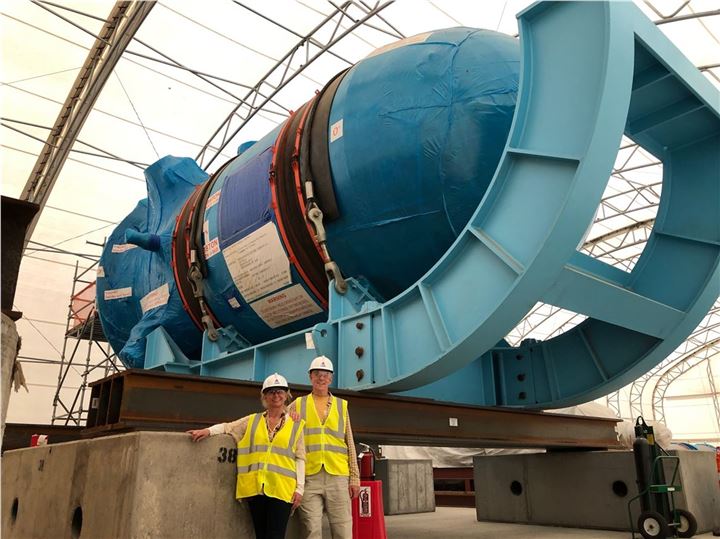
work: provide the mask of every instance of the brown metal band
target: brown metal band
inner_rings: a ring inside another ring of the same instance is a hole
[[[188,278],[189,268],[189,258],[187,254],[188,238],[189,233],[188,229],[191,212],[200,193],[199,186],[187,200],[177,218],[171,245],[171,263],[176,284],[183,307],[199,330],[204,330],[201,320],[202,315],[199,303],[195,297]]]
[[[337,74],[321,91],[313,103],[303,134],[300,156],[300,163],[302,178],[312,178],[315,197],[319,206],[323,213],[323,220],[327,223],[338,218],[340,214],[335,195],[330,164],[328,135],[329,131],[329,116],[332,104],[338,87],[350,69]]]
[[[317,249],[313,236],[309,233],[304,208],[299,203],[293,164],[298,158],[295,146],[295,137],[306,109],[311,103],[306,103],[289,118],[288,124],[281,132],[275,144],[274,192],[276,199],[276,215],[282,222],[282,235],[288,250],[294,258],[294,264],[302,276],[305,283],[325,306],[327,305],[327,290],[328,282],[324,267],[324,263]]]
[[[195,295],[188,276],[191,262],[190,252],[194,249],[203,275],[207,274],[206,263],[202,246],[202,222],[206,203],[210,192],[221,171],[236,158],[227,162],[205,182],[197,187],[187,200],[177,218],[171,245],[171,263],[176,284],[183,307],[200,331],[205,329],[202,323],[202,310],[199,302]],[[206,301],[206,309],[215,327],[222,327]]]

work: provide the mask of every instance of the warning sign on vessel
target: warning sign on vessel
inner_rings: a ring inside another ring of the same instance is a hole
[[[250,305],[260,318],[273,329],[307,317],[322,312],[321,307],[315,302],[301,285],[297,284],[255,302]]]

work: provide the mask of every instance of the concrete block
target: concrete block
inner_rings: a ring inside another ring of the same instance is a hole
[[[525,487],[528,483],[527,476],[527,459],[522,459],[523,455],[509,455],[498,458],[494,457],[474,457],[474,478],[477,520],[482,521],[490,520],[504,522],[527,522],[529,512],[527,494]]]
[[[395,459],[382,459],[377,461],[375,466],[376,478],[382,482],[382,487],[384,510],[385,515],[405,514],[410,513],[431,512],[435,511],[435,504],[432,465],[432,460],[428,459],[417,460]]]
[[[632,451],[609,451],[605,452],[576,452],[474,457],[474,473],[476,497],[476,514],[478,520],[617,530],[629,530],[627,502],[638,493]],[[674,496],[676,506],[691,511],[697,519],[699,532],[709,531],[720,524],[720,488],[715,480],[715,458],[712,452],[686,451],[671,451],[680,458],[679,481],[683,489]],[[632,515],[637,516],[640,510],[639,501],[634,501]],[[671,478],[671,463],[665,462],[667,481]]]
[[[538,455],[549,458],[541,459],[529,459],[528,466],[527,494],[530,520],[539,522],[571,527],[575,526],[577,522],[583,523],[581,527],[613,529],[628,529],[627,503],[631,492],[636,493],[633,456],[630,452],[615,453],[602,452],[593,454],[577,453],[562,453]],[[566,492],[568,501],[571,505],[560,502],[556,496],[557,492]],[[613,485],[616,490],[622,495],[614,494]]]
[[[720,485],[716,479],[718,474],[712,474],[717,468],[714,452],[705,451],[671,451],[670,454],[680,456],[680,482],[684,487],[684,491],[676,497],[676,505],[693,513],[697,520],[699,532],[708,531],[720,527]],[[666,464],[666,476],[668,480],[671,476]]]
[[[248,508],[234,499],[235,464],[230,452],[235,443],[229,436],[217,436],[194,445],[186,434],[142,432],[5,452],[2,459],[2,538],[74,538],[81,537],[118,538],[254,537]]]

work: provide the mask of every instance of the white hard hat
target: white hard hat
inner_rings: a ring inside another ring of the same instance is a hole
[[[322,355],[313,359],[308,370],[309,373],[313,370],[322,370],[331,372],[334,372],[333,367],[333,362],[327,357]]]
[[[263,394],[267,389],[277,388],[281,389],[288,390],[288,384],[286,378],[276,372],[266,378],[262,386],[262,390]]]

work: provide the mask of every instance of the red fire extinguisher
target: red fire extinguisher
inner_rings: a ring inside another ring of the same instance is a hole
[[[368,444],[358,443],[362,450],[357,456],[361,480],[367,481],[371,481],[375,479],[375,462],[376,456],[374,451]]]

